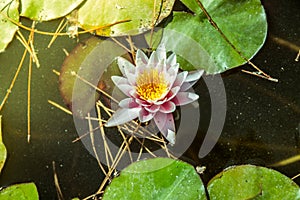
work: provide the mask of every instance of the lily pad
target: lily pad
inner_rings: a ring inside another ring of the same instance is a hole
[[[19,2],[17,1],[5,0],[1,0],[0,3],[1,12],[0,19],[0,52],[3,52],[13,38],[15,33],[18,29],[18,26],[11,22],[8,18],[10,18],[15,21],[18,22],[19,20],[19,11],[18,13]]]
[[[2,141],[2,117],[0,114],[0,174],[5,163],[7,157],[7,153],[6,148]]]
[[[246,62],[237,51],[233,49],[229,43],[223,38],[219,31],[214,28],[205,15],[194,0],[182,0],[183,3],[192,10],[195,14],[180,12],[174,12],[172,21],[166,25],[162,40],[166,44],[166,48],[173,51],[177,54],[188,60],[195,68],[205,69],[207,73],[213,74],[220,73],[232,68],[242,65]],[[201,0],[204,6],[212,18],[224,34],[235,47],[239,51],[248,59],[252,58],[262,46],[266,38],[267,28],[266,14],[261,4],[260,0],[238,1],[229,0]],[[185,70],[185,65],[183,64],[180,66]],[[194,55],[188,59],[186,58],[190,55]],[[205,63],[200,61],[205,59]]]
[[[122,171],[119,177],[115,177],[104,193],[103,200],[112,199],[125,199],[136,200],[141,199],[145,200],[149,199],[170,199],[174,200],[179,199],[206,199],[205,189],[199,176],[192,166],[179,160],[174,160],[166,158],[155,158],[153,159],[145,160],[133,163]]]
[[[72,71],[73,72],[77,73],[82,63],[86,57],[101,41],[101,40],[95,37],[91,37],[85,41],[78,44],[72,51],[65,59],[60,72],[59,80],[60,84],[59,87],[61,95],[63,98],[66,105],[71,109],[72,107],[72,100],[73,90],[76,78],[76,76],[72,75]],[[98,96],[92,99],[87,100],[85,95],[82,95],[81,97],[85,103],[85,104],[87,108],[83,108],[83,110],[88,110],[93,106],[95,102],[95,98],[96,98],[100,97]],[[91,90],[89,86],[83,84],[81,88],[81,94],[86,94],[86,90],[87,91]]]
[[[87,84],[85,81],[107,92],[113,84],[111,80],[111,76],[120,74],[117,64],[114,58],[123,54],[124,50],[115,43],[109,40],[103,40],[96,37],[91,37],[88,39],[78,44],[68,56],[66,57],[62,66],[59,79],[60,83],[60,91],[65,103],[73,112],[75,116],[83,117],[95,106],[95,102],[99,99],[100,94],[96,92],[94,88]],[[104,66],[103,62],[109,65],[108,66]]]
[[[141,1],[127,0],[120,1],[118,0],[87,0],[83,6],[78,10],[78,22],[83,29],[89,30],[115,23],[120,21],[127,20],[131,20],[128,22],[126,22],[109,27],[105,29],[100,29],[95,32],[99,35],[106,36],[117,36],[138,34],[146,31],[150,29],[157,24],[163,19],[169,15],[172,9],[175,0],[158,1],[140,0]]]
[[[46,21],[62,17],[68,14],[82,3],[85,0],[50,0],[52,1],[46,0],[21,0],[21,16],[27,17],[33,20]]]
[[[23,184],[18,184],[10,186],[0,191],[0,200],[8,200],[12,199],[25,200],[29,200],[27,199],[34,200],[38,200],[39,198],[37,189],[34,183],[21,183]]]
[[[209,182],[208,186],[208,190],[211,200],[229,199],[233,200],[256,199],[284,199],[288,200],[291,199],[295,200],[300,199],[300,189],[298,185],[294,183],[291,179],[280,173],[274,170],[263,167],[261,167],[250,165],[242,165],[240,166],[232,167],[227,169],[216,176]]]

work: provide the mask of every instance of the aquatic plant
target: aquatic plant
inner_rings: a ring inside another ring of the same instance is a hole
[[[118,65],[124,77],[112,76],[112,79],[115,84],[128,98],[123,99],[119,104],[121,108],[116,111],[106,124],[106,127],[116,126],[132,120],[138,117],[139,121],[143,123],[147,122],[153,119],[160,131],[171,144],[175,144],[175,126],[172,113],[174,112],[177,106],[186,105],[198,99],[198,94],[186,91],[190,88],[199,80],[204,71],[200,70],[191,72],[184,71],[179,73],[179,65],[176,61],[176,56],[174,53],[167,58],[165,46],[162,43],[151,55],[149,59],[141,50],[137,50],[136,57],[136,66],[120,56],[118,59]]]

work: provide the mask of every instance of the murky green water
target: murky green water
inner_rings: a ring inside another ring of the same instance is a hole
[[[208,110],[201,111],[201,119],[199,133],[192,146],[185,155],[184,159],[188,160],[193,164],[204,165],[208,168],[203,176],[205,183],[214,175],[227,166],[244,163],[249,163],[263,165],[269,165],[286,158],[299,154],[300,146],[299,140],[300,112],[300,82],[299,78],[300,64],[294,60],[298,52],[285,45],[277,43],[274,38],[278,37],[300,47],[300,16],[299,12],[300,2],[293,0],[283,1],[263,1],[268,16],[269,34],[266,43],[261,51],[257,54],[253,60],[257,65],[272,76],[279,79],[279,83],[275,83],[242,73],[239,69],[228,71],[222,75],[225,84],[228,106],[225,126],[218,143],[210,154],[200,160],[197,155],[209,122],[210,114]],[[56,168],[63,194],[66,199],[77,196],[85,197],[95,192],[100,184],[103,178],[96,160],[84,147],[80,142],[71,143],[77,136],[72,117],[47,103],[49,99],[63,105],[58,89],[58,77],[51,71],[54,69],[59,70],[65,56],[63,48],[70,52],[76,45],[76,41],[65,37],[58,38],[49,50],[47,46],[51,38],[39,35],[35,35],[35,45],[41,65],[38,70],[34,65],[32,74],[31,137],[31,143],[27,144],[27,119],[26,115],[27,103],[27,93],[28,55],[7,103],[1,113],[3,117],[3,134],[4,142],[8,150],[8,158],[0,178],[0,186],[6,186],[16,183],[32,181],[37,185],[41,199],[56,199],[56,193],[53,178],[52,161],[56,161]],[[22,56],[24,49],[19,42],[15,39],[5,53],[0,54],[0,98],[4,97]],[[199,102],[201,107],[210,107],[209,95],[203,82],[201,82],[194,88],[200,96]],[[275,168],[290,177],[300,173],[300,164],[297,162],[284,167]],[[59,21],[38,24],[36,28],[54,32]],[[32,25],[27,21],[23,21],[28,26]],[[27,31],[23,31],[24,35],[28,35]],[[299,185],[300,179],[295,180]],[[244,69],[253,70],[245,66]]]

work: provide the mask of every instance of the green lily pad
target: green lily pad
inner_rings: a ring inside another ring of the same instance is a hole
[[[90,30],[99,27],[105,26],[111,24],[121,21],[126,20],[131,20],[128,22],[118,24],[105,29],[100,29],[95,32],[99,35],[106,36],[114,36],[129,35],[138,34],[150,29],[153,27],[153,24],[157,24],[163,19],[170,14],[175,0],[158,1],[140,0],[141,1],[127,0],[109,0],[111,1],[103,0],[87,0],[83,6],[78,10],[78,22],[83,29]]]
[[[181,12],[173,12],[173,19],[165,28],[162,40],[165,44],[166,48],[173,51],[191,63],[196,68],[205,69],[207,73],[213,74],[220,73],[232,68],[242,65],[246,62],[229,44],[222,36],[212,25],[194,0],[181,0],[186,6],[196,13],[194,15],[189,13]],[[251,59],[262,46],[266,38],[267,26],[266,15],[262,6],[260,0],[239,1],[227,0],[201,0],[204,6],[212,18],[229,40],[246,58]],[[185,65],[183,64],[180,66],[185,70]]]
[[[18,184],[10,186],[0,191],[0,200],[11,200],[15,199],[22,200],[29,200],[27,199],[34,200],[38,200],[39,198],[37,189],[34,183],[21,183],[23,184]]]
[[[153,159],[145,160],[133,163],[122,171],[119,177],[115,177],[104,193],[103,200],[122,199],[138,200],[141,199],[145,200],[160,199],[170,199],[174,200],[179,199],[198,199],[196,200],[206,199],[205,190],[202,182],[197,173],[191,165],[178,160],[174,160],[166,158],[155,158]]]
[[[232,167],[227,169],[216,176],[210,181],[207,188],[210,196],[210,200],[214,200],[229,199],[234,200],[257,199],[263,199],[267,200],[272,199],[284,199],[288,200],[292,199],[295,200],[300,199],[300,189],[298,185],[294,183],[291,179],[280,173],[274,170],[263,167],[261,167],[250,165],[242,165],[240,166]]]
[[[0,114],[0,174],[5,163],[7,157],[7,153],[6,148],[2,141],[2,117]]]
[[[33,20],[46,21],[62,17],[68,14],[82,3],[85,0],[50,0],[52,1],[46,0],[21,0],[21,16],[27,17]]]
[[[18,22],[19,20],[19,11],[18,13],[19,2],[17,1],[5,0],[1,0],[0,3],[1,12],[0,19],[0,52],[3,52],[13,38],[15,33],[18,29],[18,28],[19,27],[7,19],[10,18],[15,21]]]

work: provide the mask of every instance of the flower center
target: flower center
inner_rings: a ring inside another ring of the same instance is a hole
[[[153,101],[161,99],[164,94],[166,93],[168,88],[165,79],[164,75],[161,73],[160,75],[159,72],[155,69],[149,69],[151,70],[146,70],[138,76],[136,81],[137,87],[136,85],[136,90],[140,97],[145,100],[149,100]]]

